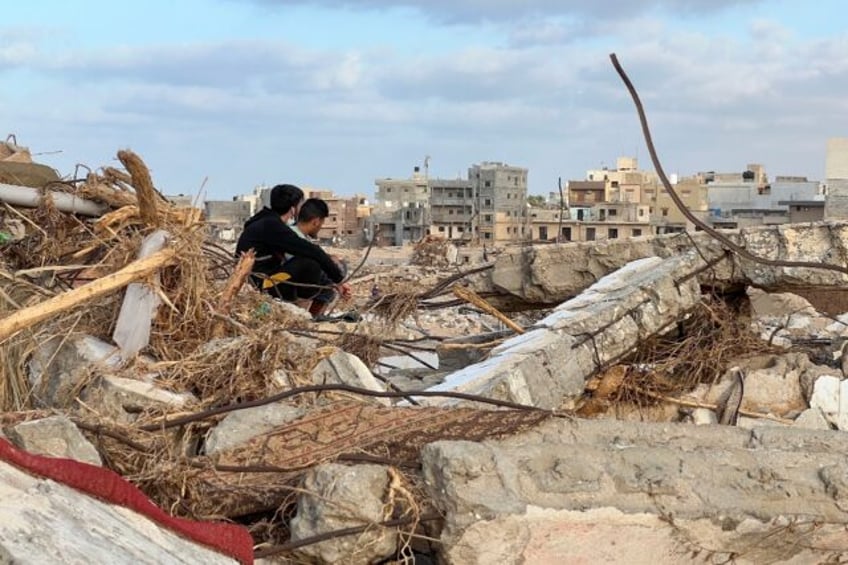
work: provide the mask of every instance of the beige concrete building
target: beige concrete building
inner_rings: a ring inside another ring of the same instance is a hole
[[[430,204],[431,224],[430,233],[453,241],[470,241],[474,236],[475,200],[473,187],[470,180],[462,179],[449,180],[441,179],[430,179]]]
[[[483,244],[500,244],[525,240],[527,236],[527,169],[498,162],[485,162],[469,167],[468,177],[475,195],[476,223],[475,240]]]
[[[396,210],[412,204],[429,204],[430,194],[427,175],[421,173],[420,167],[415,166],[411,177],[405,179],[387,178],[376,179],[375,183],[377,187],[376,194],[376,206],[382,210]]]
[[[660,182],[656,181],[643,186],[642,193],[642,202],[648,205],[651,222],[654,233],[670,233],[686,231],[694,231],[695,227],[678,208],[667,191]],[[682,179],[673,187],[685,206],[699,219],[706,221],[709,215],[707,192],[707,185],[700,176]]]
[[[597,204],[573,207],[565,211],[561,223],[559,210],[552,208],[539,209],[530,208],[530,234],[533,241],[557,241],[557,234],[560,234],[560,241],[586,241],[637,237],[652,234],[648,205],[625,202],[606,202]]]
[[[657,181],[656,173],[639,170],[637,157],[618,157],[615,169],[602,168],[586,171],[586,181],[598,181],[604,183],[604,202],[624,202],[639,203],[642,195],[641,187],[645,184]]]

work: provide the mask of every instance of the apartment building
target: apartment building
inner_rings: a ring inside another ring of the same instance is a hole
[[[642,203],[648,205],[652,230],[654,234],[673,233],[695,230],[695,226],[678,207],[659,179],[647,182],[642,188]],[[707,196],[707,186],[702,177],[695,176],[679,180],[672,178],[673,188],[687,209],[700,220],[705,221],[709,218],[709,208]]]
[[[430,196],[431,234],[437,235],[449,240],[462,241],[469,241],[474,237],[475,216],[475,202],[474,189],[471,181],[467,179],[448,180],[444,179],[430,179]]]
[[[468,177],[475,195],[476,221],[476,240],[484,244],[500,244],[525,240],[527,236],[527,169],[498,162],[485,162],[469,167]]]

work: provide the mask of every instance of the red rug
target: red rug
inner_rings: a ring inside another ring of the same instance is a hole
[[[20,450],[6,440],[0,439],[0,459],[31,474],[51,479],[106,502],[128,508],[189,540],[203,545],[246,564],[253,564],[253,541],[248,531],[240,526],[220,523],[200,522],[170,516],[154,504],[143,492],[117,474],[110,470],[69,459],[53,458],[36,455]]]

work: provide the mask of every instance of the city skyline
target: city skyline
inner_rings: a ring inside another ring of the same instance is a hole
[[[840,94],[848,82],[848,33],[838,24],[841,4],[833,0],[810,6],[779,0],[655,0],[553,1],[407,0],[189,0],[173,5],[160,0],[125,6],[93,0],[83,8],[54,0],[6,6],[0,29],[0,123],[42,161],[68,176],[78,162],[91,166],[114,165],[117,150],[129,146],[145,159],[161,191],[194,195],[204,184],[206,200],[223,200],[249,191],[254,185],[286,182],[332,190],[341,195],[373,194],[377,177],[405,178],[430,155],[429,175],[440,178],[464,177],[470,164],[494,160],[529,169],[528,192],[542,195],[556,188],[557,179],[580,179],[587,169],[615,165],[616,156],[638,156],[642,168],[652,170],[631,101],[609,62],[608,54],[615,51],[643,98],[665,171],[686,176],[702,170],[742,171],[748,163],[763,163],[772,176],[793,174],[823,181],[827,138],[848,135],[848,103]]]

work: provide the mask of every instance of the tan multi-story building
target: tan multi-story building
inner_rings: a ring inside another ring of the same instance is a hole
[[[615,169],[604,168],[588,170],[586,174],[586,181],[604,182],[604,191],[603,202],[624,202],[639,203],[642,195],[641,189],[644,184],[654,182],[657,178],[655,173],[639,170],[638,161],[636,157],[618,157]]]
[[[420,173],[420,167],[415,166],[411,177],[406,179],[384,178],[374,181],[377,187],[376,196],[376,204],[378,208],[388,210],[395,210],[411,204],[428,204],[430,197],[429,185],[427,175]]]
[[[527,238],[527,169],[498,162],[484,162],[468,168],[468,177],[475,195],[476,225],[476,240],[484,244],[499,244],[524,240]]]
[[[643,186],[642,191],[642,203],[649,205],[649,212],[654,233],[672,233],[686,231],[694,231],[695,227],[678,208],[665,188],[658,180]],[[707,192],[707,185],[702,177],[698,176],[680,180],[672,187],[691,213],[701,220],[706,221],[709,215]]]
[[[626,202],[606,202],[598,204],[579,205],[563,211],[561,222],[559,208],[531,208],[530,213],[530,228],[531,238],[535,241],[557,241],[557,234],[560,233],[559,241],[587,241],[637,237],[651,234],[649,205]]]
[[[475,201],[473,188],[470,180],[462,179],[449,180],[441,179],[430,179],[430,202],[431,226],[430,233],[451,240],[470,240],[473,236],[473,231],[475,216]]]

